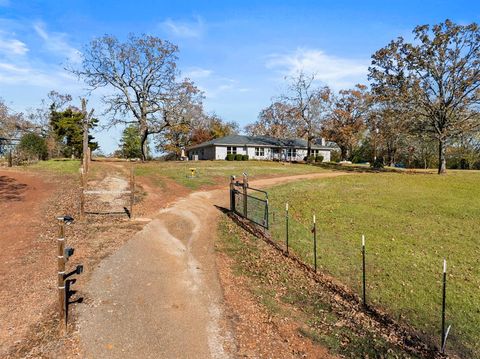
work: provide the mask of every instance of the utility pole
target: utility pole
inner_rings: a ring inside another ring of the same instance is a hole
[[[93,109],[87,114],[87,101],[84,97],[81,100],[83,119],[83,154],[82,165],[84,169],[84,174],[87,174],[89,169],[90,154],[90,150],[88,144],[89,140],[89,136],[88,134],[91,118],[93,114]]]
[[[82,98],[81,100],[83,119],[83,156],[82,163],[84,171],[84,172],[88,172],[88,122],[86,106],[86,102],[87,102],[85,98]]]

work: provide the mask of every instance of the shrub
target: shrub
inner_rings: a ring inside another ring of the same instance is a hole
[[[235,160],[237,161],[241,161],[243,159],[243,155],[241,154],[236,154],[235,156]]]
[[[480,161],[476,161],[472,166],[472,169],[476,170],[480,170]]]
[[[315,161],[315,156],[311,155],[307,157],[306,155],[303,160],[306,162],[311,163]]]
[[[384,167],[383,160],[379,158],[378,158],[369,165],[374,169],[383,169]]]
[[[340,162],[341,158],[341,154],[340,151],[336,150],[332,150],[330,155],[331,161],[332,162]]]
[[[242,155],[242,161],[246,161],[249,160],[249,156],[247,155]]]
[[[29,160],[35,159],[36,160],[45,160],[47,157],[47,146],[44,138],[34,133],[29,133],[22,136],[19,143],[18,148],[19,152],[23,155],[24,159]]]
[[[226,160],[229,161],[233,161],[235,159],[235,155],[233,154],[227,154],[226,156]]]
[[[470,169],[470,165],[468,161],[469,160],[467,160],[463,158],[459,160],[461,161],[460,162],[459,165],[460,169],[465,169],[463,170],[467,169],[466,170]]]
[[[323,155],[319,155],[315,157],[315,162],[323,162],[324,158],[324,157]]]

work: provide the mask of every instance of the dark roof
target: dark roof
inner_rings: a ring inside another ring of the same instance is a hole
[[[338,149],[338,147],[336,143],[331,141],[326,140],[324,145],[322,145],[322,139],[318,138],[319,139],[314,139],[313,142],[315,146],[326,147],[332,149]]]
[[[224,137],[215,139],[189,147],[188,149],[192,149],[214,145],[241,146],[259,146],[278,147],[307,148],[307,141],[299,138],[293,139],[281,139],[265,136],[256,136],[234,135]],[[329,150],[333,147],[328,145],[322,146],[321,141],[313,141],[311,148],[314,149],[324,149]]]

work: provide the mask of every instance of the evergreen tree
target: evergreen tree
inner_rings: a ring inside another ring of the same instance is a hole
[[[83,153],[82,143],[83,139],[83,114],[77,109],[73,107],[70,107],[62,111],[57,111],[55,105],[52,105],[50,115],[50,126],[57,140],[61,145],[62,149],[61,150],[63,156],[67,157],[71,157],[72,155],[77,158],[81,157]],[[94,137],[89,134],[89,148],[93,151],[99,148],[98,143],[93,141]],[[98,125],[98,120],[93,118],[90,124],[90,130]]]
[[[142,158],[142,148],[140,131],[138,125],[130,125],[124,129],[120,143],[121,150],[120,150],[122,157],[127,158]]]

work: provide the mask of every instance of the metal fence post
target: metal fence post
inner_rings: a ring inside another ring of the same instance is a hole
[[[230,210],[233,212],[235,209],[235,176],[232,175],[230,178]]]
[[[65,283],[64,279],[65,271],[65,260],[64,256],[65,242],[65,226],[63,218],[58,218],[59,222],[59,232],[57,240],[57,277],[58,295],[60,319],[62,321],[64,321],[65,315]]]
[[[266,213],[265,217],[266,219],[266,224],[265,229],[269,230],[269,206],[268,195],[266,201],[265,205]]]
[[[289,206],[287,202],[286,204],[286,247],[287,255],[289,252]]]
[[[442,299],[442,312],[441,331],[442,335],[441,340],[441,352],[444,353],[445,349],[446,334],[445,330],[445,326],[446,304],[446,283],[447,275],[446,277],[447,268],[447,264],[446,259],[444,259],[443,264],[443,278]]]
[[[314,213],[313,218],[313,228],[312,230],[313,234],[314,248],[314,264],[315,272],[317,272],[317,245],[316,226],[316,217]]]
[[[366,270],[365,251],[365,237],[366,236],[362,235],[362,274],[363,272],[362,279],[362,288],[363,300],[363,304],[365,307],[367,306],[366,301]]]
[[[243,194],[244,200],[243,207],[243,213],[245,218],[248,218],[248,213],[247,196],[248,182],[248,178],[246,173],[243,173]]]

